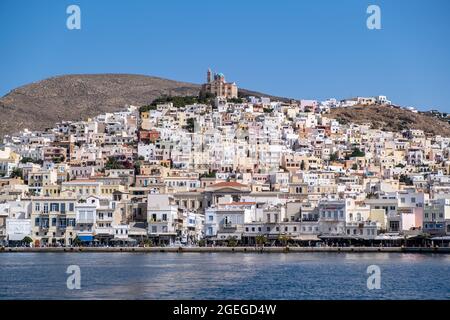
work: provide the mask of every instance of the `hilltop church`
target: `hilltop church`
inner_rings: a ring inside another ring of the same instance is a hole
[[[210,93],[217,97],[221,97],[229,99],[238,97],[238,90],[237,85],[233,82],[234,83],[229,83],[225,81],[225,77],[223,73],[219,73],[213,75],[211,69],[208,69],[207,74],[207,82],[202,85],[201,94]]]

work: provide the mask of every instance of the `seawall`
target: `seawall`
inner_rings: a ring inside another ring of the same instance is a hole
[[[377,253],[381,252],[390,253],[450,253],[450,247],[434,247],[430,248],[420,247],[76,247],[72,248],[56,247],[29,248],[25,247],[8,247],[4,248],[0,248],[0,253],[16,252],[17,253],[33,253],[44,252],[59,253],[70,252],[74,253],[91,252],[99,253],[118,252],[116,253],[124,252],[151,253],[160,252],[175,253],[298,253],[307,252],[362,253]]]

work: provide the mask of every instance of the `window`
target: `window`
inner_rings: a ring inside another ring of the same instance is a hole
[[[411,200],[412,203],[416,203],[416,198],[414,197],[412,197]]]
[[[399,221],[391,221],[390,224],[391,231],[399,231]]]
[[[35,218],[35,226],[39,226],[40,218]]]
[[[61,203],[60,208],[61,210],[60,211],[61,213],[65,213],[66,211],[66,204],[65,203]]]
[[[40,211],[40,203],[35,203],[35,211],[38,211],[36,212]]]
[[[53,212],[58,212],[59,210],[59,204],[57,203],[51,203],[50,206],[50,211]]]
[[[44,203],[44,210],[43,208],[44,213],[48,213],[49,212],[48,209],[48,203]]]
[[[400,201],[401,199],[401,203],[405,203],[405,198],[401,198]]]
[[[213,221],[213,217],[211,214],[209,217],[208,215],[208,220],[211,221]]]
[[[156,233],[157,231],[157,226],[152,226],[151,230],[152,228],[152,233]]]
[[[69,211],[72,211],[70,212],[74,211],[74,203],[69,203]]]
[[[56,218],[52,218],[52,226],[56,226]]]
[[[162,214],[162,221],[167,221],[167,214]]]

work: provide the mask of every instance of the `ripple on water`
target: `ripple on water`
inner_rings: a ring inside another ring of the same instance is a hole
[[[2,253],[0,257],[0,299],[450,299],[450,256],[435,254],[364,253],[301,253],[297,254],[213,253],[143,253]],[[73,264],[81,267],[81,290],[67,290],[66,285],[66,267]],[[366,285],[367,277],[367,266],[377,264],[381,270],[381,290],[368,290]]]

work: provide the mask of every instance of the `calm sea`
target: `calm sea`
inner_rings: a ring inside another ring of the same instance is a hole
[[[351,254],[337,253],[261,254],[223,253],[29,253],[1,253],[0,258],[0,299],[450,299],[450,255],[440,254],[412,254],[390,253]],[[377,265],[381,272],[381,289],[367,290],[367,267],[371,265]],[[69,276],[66,272],[69,265],[79,265],[81,289],[69,290],[66,283]]]

